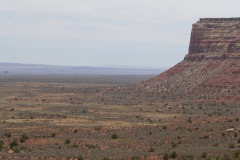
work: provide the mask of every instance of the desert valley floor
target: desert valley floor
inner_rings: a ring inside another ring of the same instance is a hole
[[[239,120],[239,104],[235,103],[225,103],[224,101],[210,102],[210,101],[194,103],[163,101],[159,101],[140,103],[130,103],[123,104],[116,102],[106,102],[101,94],[106,94],[106,90],[113,88],[119,88],[146,80],[151,76],[63,76],[3,76],[0,81],[0,159],[97,159],[101,160],[116,159],[222,159],[239,159],[240,151],[237,150],[240,145]],[[122,96],[117,93],[108,94],[108,99],[112,96]]]

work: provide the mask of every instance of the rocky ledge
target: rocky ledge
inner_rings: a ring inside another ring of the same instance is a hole
[[[199,21],[194,24],[192,29],[189,49],[189,53],[186,55],[184,59],[193,61],[197,60],[210,59],[217,59],[240,58],[240,18],[201,18]]]

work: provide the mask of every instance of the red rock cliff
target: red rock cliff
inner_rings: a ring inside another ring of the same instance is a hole
[[[202,18],[197,23],[193,24],[191,35],[189,50],[189,54],[185,56],[185,60],[192,60],[213,59],[217,59],[236,58],[240,58],[240,18]]]

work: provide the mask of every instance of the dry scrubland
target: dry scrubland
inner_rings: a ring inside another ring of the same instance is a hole
[[[213,102],[206,102],[202,101],[198,103],[174,102],[165,100],[157,101],[145,101],[143,96],[141,103],[136,103],[134,99],[135,94],[128,94],[128,104],[120,103],[121,97],[117,91],[107,95],[109,89],[122,88],[124,84],[136,83],[151,78],[146,76],[134,76],[130,77],[126,76],[105,76],[61,77],[57,76],[47,77],[32,76],[22,77],[7,76],[0,79],[0,159],[106,159],[211,159],[236,159],[240,153],[237,152],[240,143],[239,122],[239,106],[235,103]],[[114,97],[118,97],[119,101],[107,101],[110,99],[114,100]],[[131,99],[135,102],[131,103]]]

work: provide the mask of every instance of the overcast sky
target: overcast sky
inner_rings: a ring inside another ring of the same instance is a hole
[[[189,43],[192,24],[204,17],[240,17],[240,0],[203,0],[199,1],[193,0],[93,0],[0,0],[0,62],[65,65],[84,66],[119,65],[146,66],[169,67],[181,61],[188,52]]]

